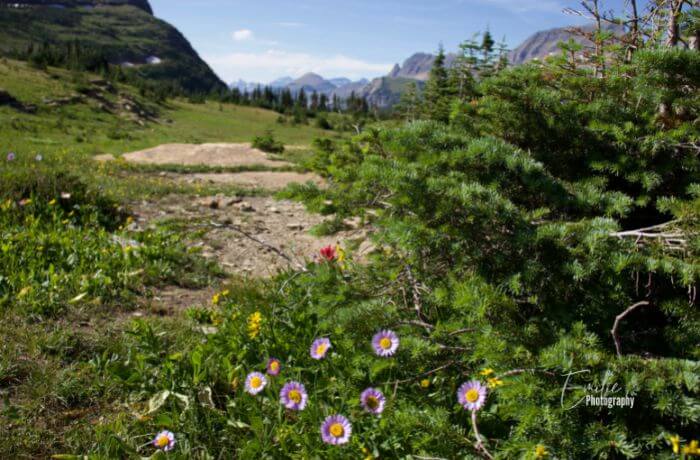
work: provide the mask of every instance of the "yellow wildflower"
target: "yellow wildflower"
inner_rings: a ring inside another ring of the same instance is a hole
[[[248,335],[251,340],[256,338],[259,335],[262,321],[262,316],[260,312],[255,312],[248,317],[248,322],[247,327],[248,331]]]
[[[423,379],[420,383],[421,387],[424,388],[428,388],[430,385],[430,380],[426,379]]]
[[[496,388],[503,385],[504,384],[503,381],[496,377],[492,378],[489,378],[488,381],[488,387],[492,389]]]
[[[214,305],[218,305],[220,303],[221,299],[227,297],[230,293],[231,292],[227,289],[215,294],[212,298],[212,302]]]
[[[545,446],[538,444],[535,448],[535,458],[538,459],[542,459],[548,456],[548,453],[545,447]]]
[[[490,368],[484,368],[480,373],[480,375],[484,376],[488,376],[494,374],[494,370]]]
[[[693,439],[690,443],[683,448],[683,454],[688,455],[696,456],[700,456],[700,446],[698,441]]]
[[[343,248],[339,245],[336,246],[337,260],[338,262],[342,262],[344,261],[346,257],[346,253]]]
[[[677,435],[675,435],[670,437],[670,441],[672,445],[672,449],[674,454],[678,454],[680,451],[680,437]]]

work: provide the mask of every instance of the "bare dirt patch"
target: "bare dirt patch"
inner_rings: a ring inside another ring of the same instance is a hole
[[[148,226],[159,220],[174,220],[194,231],[203,230],[202,238],[191,244],[200,248],[202,256],[216,260],[228,273],[256,277],[269,277],[286,268],[297,268],[316,257],[320,248],[330,244],[340,244],[345,247],[357,244],[360,248],[355,252],[356,257],[362,257],[372,249],[365,241],[367,230],[361,228],[344,231],[330,237],[316,237],[308,233],[310,229],[324,220],[323,216],[309,214],[301,204],[285,200],[279,201],[266,197],[231,197],[221,196],[205,198],[186,198],[176,194],[157,201],[143,202],[135,206],[138,226]],[[277,249],[285,254],[286,258],[271,248]]]
[[[150,149],[124,154],[123,158],[130,162],[146,164],[158,164],[201,165],[234,167],[239,166],[263,166],[271,168],[278,168],[294,166],[288,162],[270,159],[266,153],[260,150],[252,148],[250,144],[244,143],[237,144],[223,143],[214,143],[210,144],[164,144]]]

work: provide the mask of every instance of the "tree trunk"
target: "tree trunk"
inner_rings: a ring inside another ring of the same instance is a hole
[[[641,42],[640,36],[639,25],[639,18],[637,4],[636,0],[630,0],[631,10],[632,10],[631,25],[631,42],[629,45],[626,58],[627,62],[630,62],[634,53],[638,50]]]
[[[680,36],[679,18],[684,1],[685,0],[669,0],[669,15],[667,33],[667,40],[666,45],[673,48],[677,46],[679,42]]]

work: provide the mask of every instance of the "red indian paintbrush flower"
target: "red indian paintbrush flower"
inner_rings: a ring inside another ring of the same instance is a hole
[[[328,262],[336,261],[337,257],[337,252],[334,246],[330,245],[320,249],[320,255],[322,259]]]

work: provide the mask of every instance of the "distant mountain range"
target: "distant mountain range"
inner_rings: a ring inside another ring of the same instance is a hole
[[[593,46],[593,43],[583,37],[579,34],[574,33],[571,27],[564,28],[556,28],[538,32],[534,34],[527,39],[519,46],[509,53],[509,62],[513,65],[521,65],[527,62],[537,59],[542,60],[549,56],[559,54],[560,50],[559,45],[560,42],[567,42],[571,39],[585,46]],[[611,24],[605,24],[603,28],[608,31],[621,34],[624,33],[624,27]],[[594,25],[577,27],[584,32],[591,33],[596,29]]]
[[[229,85],[232,88],[250,92],[254,90],[258,87],[270,87],[276,89],[289,89],[295,94],[299,93],[302,89],[309,94],[315,92],[319,94],[325,94],[331,98],[335,95],[343,99],[348,98],[353,91],[358,92],[368,85],[369,80],[364,79],[357,81],[353,81],[347,78],[336,78],[326,79],[319,75],[314,73],[308,73],[296,79],[289,77],[283,77],[268,83],[248,82],[240,80]]]
[[[370,105],[382,108],[389,107],[397,103],[410,84],[414,83],[419,89],[423,87],[428,78],[436,56],[433,54],[418,52],[406,59],[402,65],[396,64],[386,76],[376,78],[371,81],[363,80],[354,82],[346,78],[325,79],[317,74],[309,73],[297,79],[285,77],[266,84],[275,88],[288,88],[297,93],[301,88],[310,93],[315,91],[330,96],[336,95],[344,100],[354,93],[358,96],[367,98]],[[574,33],[570,27],[552,29],[535,33],[509,53],[509,62],[513,65],[521,65],[536,59],[542,60],[560,51],[559,43],[572,39],[586,46],[591,46],[592,43],[578,34]],[[243,90],[251,91],[258,86],[267,86],[263,84],[240,82],[230,85]],[[452,66],[457,56],[451,53],[446,55],[446,66]],[[609,25],[606,30],[622,33],[623,28]],[[580,27],[586,32],[594,31],[593,25]]]

